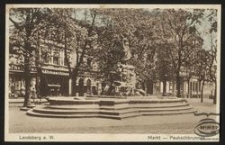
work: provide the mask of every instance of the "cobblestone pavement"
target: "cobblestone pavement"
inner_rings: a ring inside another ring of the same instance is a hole
[[[122,120],[118,120],[97,118],[84,118],[80,119],[74,118],[47,118],[35,117],[27,116],[25,111],[20,111],[18,107],[14,106],[9,108],[9,133],[127,133],[131,134],[135,133],[149,133],[160,134],[164,133],[167,134],[192,134],[194,128],[197,124],[199,120],[204,117],[198,117],[193,114],[182,115],[158,116],[143,116],[134,118],[130,118]],[[200,112],[204,111],[205,112],[215,112],[215,105],[212,104],[212,100],[207,100],[203,103],[196,99],[188,99],[188,102],[196,109]]]

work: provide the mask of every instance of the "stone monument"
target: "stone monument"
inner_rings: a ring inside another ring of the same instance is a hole
[[[131,57],[132,57],[128,39],[126,37],[122,36],[120,40],[121,48],[120,46],[121,52],[120,50],[121,56],[121,57],[115,67],[115,72],[111,72],[110,74],[112,82],[110,85],[106,85],[104,92],[108,91],[109,92],[104,94],[108,95],[123,96],[134,96],[135,94],[136,78],[135,67],[132,65],[127,64],[127,61],[131,59]],[[116,75],[117,77],[112,77]]]

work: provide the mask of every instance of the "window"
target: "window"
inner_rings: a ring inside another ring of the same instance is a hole
[[[45,53],[44,53],[42,57],[43,57],[44,64],[45,63],[49,63],[49,57],[47,52]]]
[[[59,65],[59,57],[55,57],[54,55],[53,60],[53,64]]]
[[[49,47],[43,47],[41,51],[41,57],[44,63],[48,63],[46,64],[50,63],[51,57],[51,48]]]
[[[60,61],[59,52],[54,52],[53,57],[53,64],[59,65],[60,63]]]

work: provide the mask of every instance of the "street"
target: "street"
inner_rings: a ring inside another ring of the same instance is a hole
[[[204,118],[204,116],[194,116],[194,114],[177,115],[165,116],[143,116],[121,120],[106,119],[98,118],[49,118],[35,117],[27,116],[25,112],[19,110],[18,106],[14,106],[9,108],[9,132],[12,133],[101,133],[124,133],[133,134],[138,133],[143,134],[147,133],[158,134],[192,134],[195,127],[200,119]],[[215,112],[215,105],[211,102],[213,101],[205,98],[204,103],[200,103],[200,99],[192,98],[187,101],[199,112]]]

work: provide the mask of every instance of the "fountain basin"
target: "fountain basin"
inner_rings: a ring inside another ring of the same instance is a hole
[[[185,99],[181,98],[164,98],[134,97],[127,97],[126,99],[122,98],[118,99],[119,98],[105,97],[94,98],[86,97],[81,98],[79,97],[52,97],[47,99],[48,100],[48,104],[40,106],[35,107],[27,111],[27,115],[33,116],[46,117],[72,118],[96,117],[105,118],[118,119],[122,119],[132,117],[142,116],[163,115],[173,115],[193,113],[197,111],[190,105],[188,103]]]

